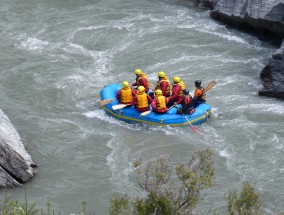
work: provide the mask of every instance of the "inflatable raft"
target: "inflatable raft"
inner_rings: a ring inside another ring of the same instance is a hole
[[[132,106],[125,107],[120,109],[114,110],[113,106],[120,104],[116,99],[117,92],[121,89],[122,85],[120,84],[109,84],[101,89],[100,93],[102,108],[110,115],[121,120],[132,123],[134,122],[152,124],[152,125],[165,126],[167,125],[172,126],[176,126],[195,125],[200,124],[204,122],[209,118],[212,113],[211,106],[205,103],[198,105],[193,114],[187,114],[183,115],[181,114],[177,114],[177,107],[173,107],[163,114],[158,114],[152,111],[148,114],[144,115],[139,112]],[[104,105],[104,101],[110,102]],[[177,106],[181,107],[180,105]]]

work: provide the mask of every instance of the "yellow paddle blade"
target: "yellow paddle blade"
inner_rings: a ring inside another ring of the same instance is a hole
[[[113,101],[115,99],[108,99],[100,101],[100,105],[103,106]]]
[[[112,108],[114,110],[121,109],[125,107],[131,105],[129,104],[120,104],[116,105],[113,105]]]
[[[210,82],[207,86],[205,90],[207,92],[218,83],[214,80]]]
[[[151,113],[151,110],[147,110],[149,111],[142,112],[141,115],[142,116],[144,116]]]

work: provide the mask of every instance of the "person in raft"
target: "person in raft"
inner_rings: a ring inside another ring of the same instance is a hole
[[[167,106],[168,107],[170,107],[177,103],[180,103],[181,98],[182,100],[182,94],[183,96],[182,90],[186,89],[184,84],[181,80],[180,77],[174,77],[173,80],[174,82],[172,88],[172,93],[170,97],[169,98],[169,102]]]
[[[160,89],[162,92],[163,96],[168,97],[170,96],[170,81],[166,75],[165,72],[161,71],[160,72],[159,70],[158,75],[159,80],[157,81],[157,85],[155,89],[156,90]]]
[[[134,105],[137,111],[142,112],[148,111],[150,109],[149,104],[151,104],[153,100],[152,99],[148,94],[146,94],[144,86],[139,86],[136,94],[133,98],[131,102],[132,107]]]
[[[128,82],[127,81],[123,81],[122,86],[122,87],[118,92],[116,95],[116,99],[121,103],[119,104],[130,104],[133,98],[136,94],[136,91],[132,88],[130,87]]]
[[[145,89],[146,94],[149,91],[150,83],[147,77],[140,69],[137,69],[134,71],[136,75],[136,80],[132,85],[132,86],[136,86],[138,90],[139,85],[140,86],[143,86]]]
[[[196,91],[195,89],[193,100],[193,106],[196,107],[200,104],[206,102],[206,93],[205,89],[201,86],[201,82],[200,80],[196,80],[195,83]]]
[[[180,101],[181,106],[182,104],[182,108],[178,108],[178,109],[177,113],[180,114],[191,114],[196,110],[193,108],[193,104],[192,97],[189,93],[189,90],[187,89],[185,89],[182,91],[183,95],[181,100]]]
[[[158,89],[155,92],[156,97],[155,98],[152,102],[152,110],[157,113],[164,113],[168,110],[167,105],[169,99],[164,96],[163,95],[162,90]]]

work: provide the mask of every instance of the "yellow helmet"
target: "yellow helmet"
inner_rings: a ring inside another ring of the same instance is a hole
[[[180,83],[181,81],[180,77],[174,77],[173,80],[175,83]]]
[[[159,71],[158,74],[158,76],[163,78],[167,76],[166,75],[165,72],[161,71]]]
[[[136,69],[135,72],[136,75],[141,75],[142,74],[142,70],[138,69]]]
[[[162,95],[162,91],[159,89],[158,88],[155,92],[156,96],[158,96]]]
[[[137,92],[144,92],[145,90],[144,86],[139,86],[137,90],[139,91]]]
[[[129,87],[129,83],[127,81],[123,81],[122,86],[125,88]]]

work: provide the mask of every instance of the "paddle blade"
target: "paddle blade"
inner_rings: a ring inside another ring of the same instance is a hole
[[[188,122],[193,132],[198,133],[199,133],[199,130],[191,124],[191,123],[187,117],[184,118],[188,121]]]
[[[214,80],[210,82],[207,86],[205,90],[207,92],[218,83]]]
[[[108,104],[114,100],[115,99],[108,99],[100,101],[100,105],[103,106],[107,104]]]
[[[151,110],[147,110],[149,111],[142,112],[141,115],[142,116],[144,116],[151,113]]]
[[[131,105],[129,104],[120,104],[116,105],[113,105],[112,108],[114,110],[121,109],[125,107]]]
[[[193,132],[198,133],[199,133],[199,130],[190,123],[190,126]]]

